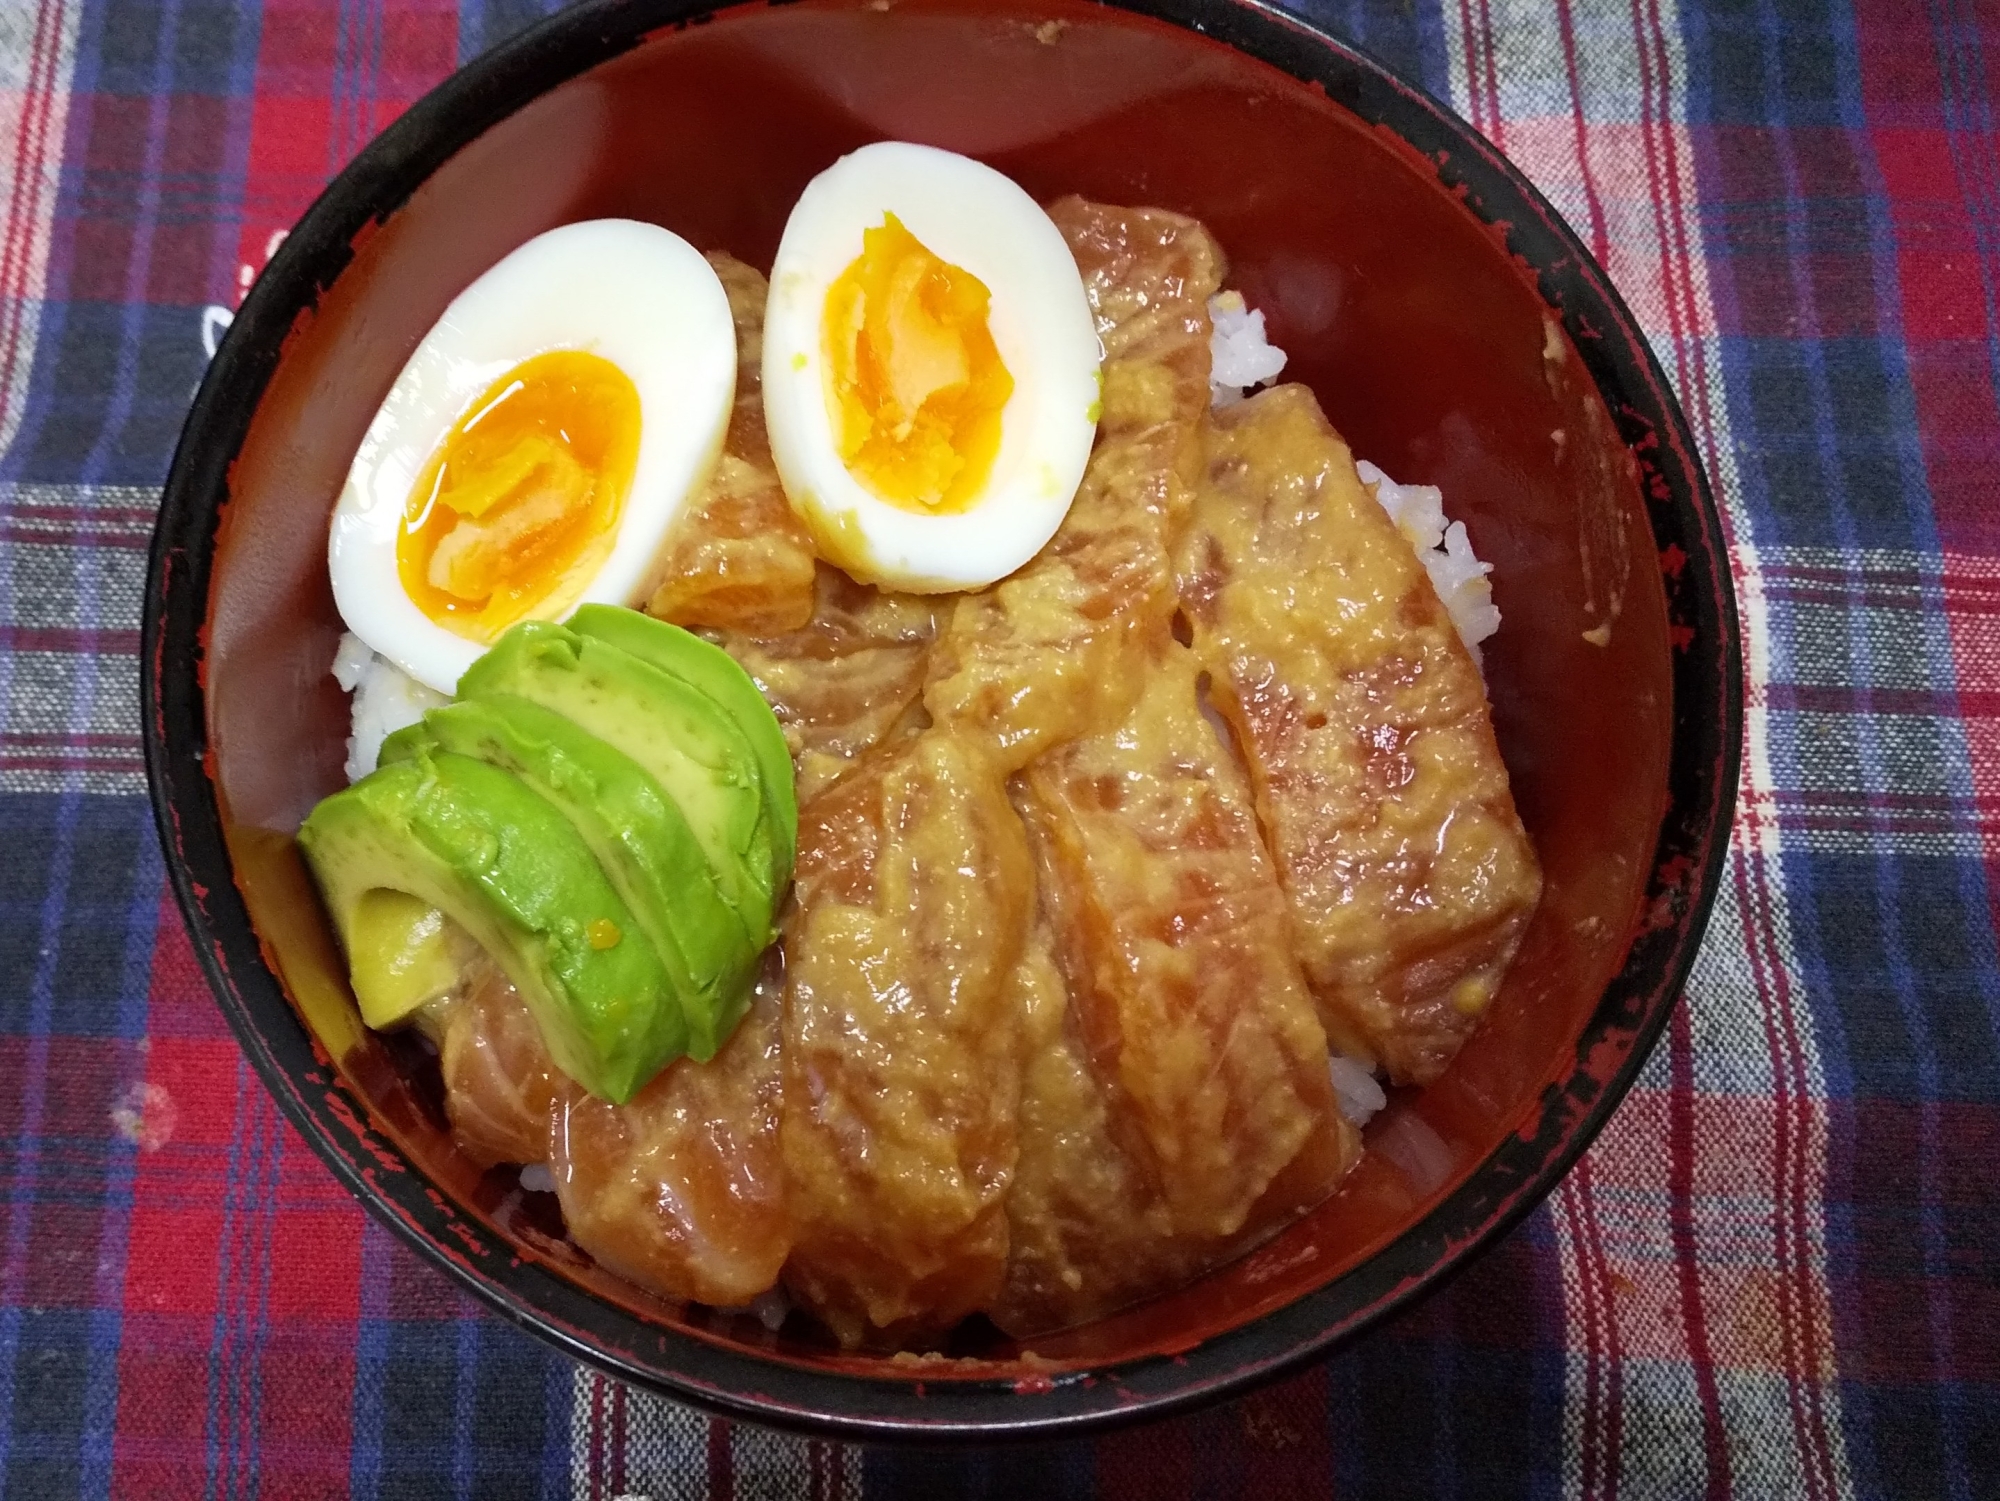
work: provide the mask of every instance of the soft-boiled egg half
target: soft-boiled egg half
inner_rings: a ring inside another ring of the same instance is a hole
[[[727,298],[715,272],[692,246],[664,228],[628,220],[596,220],[551,229],[507,255],[456,298],[414,351],[366,432],[333,515],[328,559],[336,605],[351,631],[410,676],[440,692],[451,693],[461,674],[508,626],[524,618],[561,618],[583,602],[631,604],[644,599],[658,582],[670,526],[716,462],[735,396],[736,343]]]
[[[863,581],[928,593],[977,588],[1013,572],[1041,549],[1060,525],[1084,474],[1099,415],[1101,349],[1078,269],[1062,234],[1032,198],[1009,178],[971,159],[933,148],[889,141],[855,151],[811,181],[791,213],[773,266],[765,329],[762,384],[773,457],[787,496],[826,558]]]

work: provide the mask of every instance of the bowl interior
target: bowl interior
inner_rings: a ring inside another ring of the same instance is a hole
[[[915,139],[980,156],[1044,199],[1069,192],[1197,214],[1222,241],[1240,287],[1355,450],[1400,479],[1438,484],[1488,561],[1505,623],[1485,657],[1500,741],[1548,882],[1540,912],[1489,1021],[1438,1084],[1398,1095],[1369,1129],[1366,1161],[1338,1196],[1247,1259],[1185,1290],[1032,1346],[1053,1368],[1095,1366],[1185,1349],[1327,1284],[1395,1242],[1514,1133],[1545,1087],[1575,1065],[1575,1042],[1624,956],[1652,867],[1667,796],[1672,697],[1667,609],[1635,466],[1578,354],[1523,267],[1414,149],[1283,73],[1187,30],[1070,0],[907,5],[876,2],[728,11],[707,24],[671,29],[539,96],[457,152],[401,205],[386,204],[314,307],[298,313],[233,466],[211,575],[205,684],[209,756],[236,878],[268,960],[378,1132],[468,1213],[634,1319],[814,1369],[908,1377],[873,1358],[838,1354],[795,1320],[775,1337],[746,1316],[667,1306],[599,1274],[558,1238],[551,1198],[522,1193],[510,1172],[482,1175],[457,1153],[406,1054],[360,1028],[327,927],[288,838],[312,803],[341,784],[346,702],[327,673],[339,630],[324,567],[326,521],[361,433],[404,360],[452,296],[515,245],[560,222],[608,214],[646,219],[767,268],[789,207],[807,180],[845,151],[880,137]],[[1043,1370],[997,1338],[969,1343],[960,1376]],[[1443,1241],[1414,1249],[1413,1273],[1446,1255]]]

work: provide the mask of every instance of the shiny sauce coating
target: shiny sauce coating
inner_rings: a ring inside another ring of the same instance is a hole
[[[551,1161],[572,1238],[608,1268],[666,1297],[740,1307],[776,1286],[849,1347],[933,1346],[975,1312],[1019,1337],[1066,1327],[1172,1288],[1240,1255],[1336,1191],[1362,1150],[1328,1083],[1329,1046],[1405,1080],[1434,1078],[1476,1024],[1534,909],[1540,876],[1508,791],[1479,677],[1410,549],[1361,487],[1347,452],[1304,387],[1282,387],[1210,416],[1207,300],[1225,281],[1223,252],[1191,218],[1064,199],[1050,210],[1074,251],[1106,351],[1099,443],[1067,521],[1040,556],[976,594],[922,600],[858,585],[814,557],[774,478],[748,373],[722,465],[686,521],[653,612],[708,632],[742,663],[773,705],[793,750],[801,809],[797,882],[755,1008],[716,1060],[676,1064],[625,1108],[588,1100],[549,1069],[505,984],[473,989],[443,1020],[447,1106],[462,1143],[484,1161]],[[753,373],[762,278],[717,257]]]

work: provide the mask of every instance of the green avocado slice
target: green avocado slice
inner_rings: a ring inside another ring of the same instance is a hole
[[[717,888],[708,862],[677,805],[636,761],[551,710],[511,694],[495,693],[431,710],[413,731],[446,752],[476,759],[514,774],[569,819],[660,954],[685,1008],[689,1033],[688,1054],[702,1062],[712,1056],[746,1010],[757,957],[736,914]],[[385,760],[417,751],[414,736],[384,747]]]
[[[660,956],[567,817],[513,775],[473,759],[425,748],[324,799],[309,815],[297,836],[344,943],[352,948],[368,893],[382,889],[403,892],[435,907],[467,931],[506,973],[532,1011],[556,1065],[594,1094],[621,1104],[687,1048],[686,1016]]]
[[[770,834],[755,757],[735,721],[694,688],[610,644],[548,622],[530,621],[514,626],[461,676],[458,697],[467,701],[501,693],[522,697],[562,716],[633,760],[656,780],[680,810],[707,859],[719,890],[737,914],[753,951],[761,952],[775,936]]]
[[[477,956],[478,948],[466,932],[434,906],[402,891],[380,887],[361,893],[344,936],[352,988],[364,1022],[372,1029],[389,1030],[407,1021],[424,1006],[455,991],[468,963]]]
[[[623,607],[587,603],[576,610],[568,623],[575,632],[607,642],[679,679],[705,695],[735,720],[747,739],[761,775],[767,816],[771,830],[774,893],[782,893],[791,878],[796,846],[797,812],[795,780],[790,750],[775,714],[752,678],[728,652],[681,627]]]

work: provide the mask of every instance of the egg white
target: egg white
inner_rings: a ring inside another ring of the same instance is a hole
[[[773,267],[765,328],[763,387],[772,454],[787,496],[829,559],[860,580],[926,593],[977,588],[1016,570],[1042,548],[1060,525],[1081,480],[1096,431],[1101,348],[1079,272],[1061,232],[1028,194],[1006,176],[964,156],[908,143],[884,141],[847,155],[809,184],[788,220]],[[856,480],[841,460],[827,403],[823,323],[829,287],[863,252],[863,232],[881,225],[890,212],[932,253],[976,276],[990,292],[989,328],[1015,388],[1003,412],[1001,440],[988,479],[965,510],[921,515],[882,501]]]
[[[733,405],[737,348],[726,295],[714,271],[692,245],[664,228],[636,221],[607,219],[575,223],[546,232],[511,252],[458,295],[405,364],[362,440],[333,516],[328,557],[335,602],[348,629],[414,679],[442,693],[453,693],[461,673],[486,649],[430,620],[402,589],[396,565],[396,542],[412,487],[447,432],[497,379],[532,356],[574,349],[603,357],[631,379],[639,399],[640,429],[634,470],[610,554],[574,603],[640,604],[658,581],[670,526],[715,465]]]

